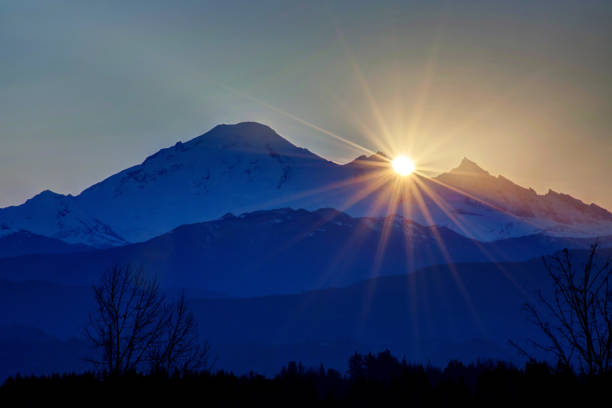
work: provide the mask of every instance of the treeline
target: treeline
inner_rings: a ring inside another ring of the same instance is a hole
[[[555,369],[544,363],[529,363],[520,369],[504,362],[480,362],[467,365],[455,361],[448,364],[444,369],[399,361],[388,350],[375,354],[355,354],[350,358],[347,373],[325,368],[306,368],[300,363],[291,362],[276,376],[269,378],[253,373],[241,376],[222,371],[215,372],[147,373],[127,372],[120,375],[106,375],[102,373],[71,374],[34,377],[11,377],[0,388],[0,405],[7,406],[207,406],[245,406],[255,404],[265,406],[389,406],[401,405],[426,406],[446,406],[464,404],[493,406],[526,403],[559,404],[566,405],[608,400],[612,379],[610,374],[591,376],[578,375],[570,370]]]

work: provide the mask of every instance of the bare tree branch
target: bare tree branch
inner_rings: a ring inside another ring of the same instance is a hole
[[[544,265],[553,285],[552,300],[539,292],[537,296],[542,312],[532,304],[525,304],[525,310],[530,320],[537,327],[549,344],[540,344],[532,339],[528,341],[532,347],[554,355],[560,363],[569,367],[576,365],[589,376],[609,372],[611,368],[612,352],[612,292],[609,287],[612,276],[611,261],[603,262],[601,267],[596,268],[598,244],[593,244],[584,265],[580,270],[575,269],[569,252],[566,248],[560,256],[551,256],[549,261],[544,257]],[[526,351],[515,343],[510,343],[523,355],[529,355]]]
[[[116,266],[104,274],[100,283],[93,288],[96,305],[95,312],[90,315],[90,326],[86,329],[86,334],[93,346],[99,350],[99,356],[87,360],[110,373],[120,373],[147,368],[152,370],[169,372],[207,369],[207,356],[209,349],[207,343],[199,344],[196,323],[193,314],[188,310],[184,295],[175,303],[171,303],[160,291],[159,283],[153,279],[147,279],[142,270],[135,272],[129,267],[123,268]]]

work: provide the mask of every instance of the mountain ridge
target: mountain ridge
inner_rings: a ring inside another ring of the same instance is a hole
[[[140,164],[127,168],[85,189],[77,196],[59,194],[46,190],[20,205],[0,209],[0,235],[23,230],[73,243],[104,247],[144,241],[184,224],[216,219],[229,212],[240,213],[286,206],[313,210],[326,207],[338,208],[354,216],[379,216],[402,210],[405,216],[422,224],[444,226],[476,240],[493,240],[542,232],[566,236],[597,236],[612,233],[612,213],[594,204],[587,205],[572,197],[551,192],[543,196],[515,184],[502,176],[495,177],[465,157],[458,167],[431,179],[415,175],[411,179],[427,193],[422,200],[416,195],[398,200],[399,209],[379,204],[390,201],[393,192],[389,189],[395,177],[389,168],[386,155],[380,152],[370,156],[361,156],[346,164],[337,164],[291,143],[269,127],[255,122],[244,122],[233,125],[222,124],[186,142],[178,142],[149,156]]]
[[[516,215],[531,218],[548,218],[558,223],[567,225],[584,223],[594,219],[612,223],[612,213],[594,203],[588,204],[567,194],[554,192],[551,188],[546,194],[539,194],[531,188],[522,187],[502,175],[495,177],[465,157],[459,167],[435,177],[439,181],[456,187],[468,194],[476,196],[490,203]]]
[[[541,234],[490,242],[473,241],[445,227],[425,226],[399,215],[357,218],[333,209],[311,211],[284,208],[236,215],[228,214],[217,220],[180,226],[169,232],[144,242],[113,248],[65,254],[40,254],[0,259],[0,278],[13,281],[42,280],[74,285],[92,285],[104,271],[116,265],[133,265],[157,277],[164,288],[180,288],[236,296],[249,296],[300,292],[306,290],[343,286],[365,279],[386,275],[411,272],[422,267],[446,263],[522,261],[559,251],[564,248],[587,249],[593,240],[550,237]],[[612,246],[612,236],[599,239],[602,246]]]

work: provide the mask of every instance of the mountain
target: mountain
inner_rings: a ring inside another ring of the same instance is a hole
[[[166,232],[180,225],[217,218],[228,212],[252,211],[264,207],[278,206],[285,199],[304,191],[320,187],[335,179],[338,166],[290,143],[265,126],[253,123],[242,123],[234,126],[220,125],[209,132],[185,143],[178,143],[173,147],[162,150],[146,159],[141,165],[130,168],[86,190],[75,199],[78,205],[111,224],[123,238],[132,242],[142,241]]]
[[[0,257],[17,256],[32,254],[61,253],[70,253],[91,250],[94,248],[81,244],[69,244],[60,240],[39,235],[26,231],[19,231],[4,236],[0,236]]]
[[[265,125],[249,122],[232,125],[221,125],[185,143],[180,142],[149,157],[142,163],[112,176],[74,196],[65,196],[46,191],[18,206],[0,209],[0,236],[22,230],[70,242],[105,247],[145,241],[182,225],[215,219],[228,212],[239,213],[286,207],[314,210],[327,207],[336,208],[353,216],[381,216],[400,214],[421,224],[444,226],[470,238],[487,241],[533,234],[545,231],[550,234],[568,236],[592,236],[612,234],[612,214],[594,205],[588,206],[568,196],[551,193],[543,197],[501,178],[492,177],[467,160],[457,169],[433,179],[417,175],[401,180],[391,171],[387,158],[382,153],[361,157],[344,165],[335,164],[289,142]]]
[[[0,259],[0,278],[16,281],[37,280],[74,285],[88,285],[98,281],[101,273],[116,264],[142,268],[148,273],[158,277],[165,288],[186,288],[193,294],[244,296],[290,293],[348,285],[358,281],[384,275],[408,273],[425,266],[448,263],[520,261],[549,254],[564,248],[588,248],[592,239],[573,239],[534,235],[491,242],[474,241],[445,227],[427,227],[400,216],[356,218],[332,209],[322,209],[311,212],[304,210],[279,209],[238,215],[227,214],[218,220],[181,226],[170,232],[145,242],[101,250],[67,254],[33,255]],[[612,237],[599,239],[602,246],[612,246]]]
[[[293,145],[266,126],[253,123],[242,123],[233,126],[221,125],[202,135],[185,143],[180,142],[149,157],[141,164],[123,171],[87,189],[75,197],[45,192],[33,198],[21,206],[0,210],[0,223],[6,233],[21,229],[43,235],[61,238],[68,242],[95,243],[99,246],[120,245],[126,241],[137,242],[152,238],[180,225],[217,218],[229,211],[239,212],[274,206],[293,196],[322,186],[338,177],[335,171],[341,167]],[[321,207],[324,199],[312,204]]]
[[[46,190],[19,206],[8,207],[0,210],[0,237],[24,231],[28,231],[35,234],[61,240],[73,244],[77,243],[100,247],[123,245],[127,242],[117,235],[110,227],[94,217],[80,207],[72,196],[65,196]]]
[[[609,211],[594,204],[588,205],[568,195],[555,192],[551,190],[545,195],[539,195],[534,190],[521,187],[501,175],[493,176],[465,157],[460,165],[449,172],[437,176],[436,180],[493,205],[497,208],[521,218],[529,223],[538,227],[544,232],[562,236],[579,236],[609,233],[612,222],[612,215]]]
[[[517,263],[481,263],[432,266],[408,275],[379,277],[345,287],[292,294],[243,298],[189,298],[189,304],[198,322],[202,337],[210,342],[214,354],[219,356],[215,368],[244,373],[250,370],[271,374],[277,372],[280,366],[291,360],[317,366],[322,362],[337,369],[344,369],[349,356],[356,351],[380,351],[387,347],[397,355],[404,355],[410,361],[444,364],[450,359],[472,361],[478,358],[500,358],[511,362],[520,356],[506,344],[508,339],[520,341],[537,334],[523,314],[522,305],[527,300],[532,300],[536,289],[549,290],[550,282],[540,260]],[[23,367],[38,367],[45,372],[51,371],[54,363],[61,370],[67,362],[74,361],[74,352],[62,362],[57,356],[71,338],[81,336],[95,304],[91,288],[32,281],[12,282],[0,280],[0,327],[8,328],[0,340],[5,348],[1,350],[10,358],[0,360],[0,374]],[[48,335],[29,331],[9,329],[16,326],[34,328],[42,331]],[[23,349],[35,344],[35,352],[28,356]],[[52,351],[48,356],[40,350]]]
[[[191,304],[201,328],[202,336],[214,344],[223,345],[226,352],[220,355],[219,364],[238,370],[248,367],[270,372],[275,368],[268,360],[274,361],[273,346],[281,350],[292,349],[292,354],[283,356],[317,366],[321,361],[320,355],[330,354],[329,364],[344,366],[349,356],[357,350],[370,351],[389,349],[411,361],[427,362],[444,365],[452,358],[470,362],[480,358],[493,358],[516,362],[521,357],[506,343],[510,339],[521,342],[526,338],[538,334],[525,318],[521,306],[539,289],[548,290],[547,276],[540,262],[494,264],[488,263],[449,265],[429,267],[406,276],[388,276],[357,283],[348,287],[281,296],[272,296],[241,299],[192,299]],[[254,351],[259,353],[257,361],[252,358]],[[263,347],[268,346],[268,354]]]

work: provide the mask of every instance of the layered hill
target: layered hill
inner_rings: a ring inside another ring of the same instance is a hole
[[[61,240],[39,235],[26,231],[18,231],[0,237],[0,258],[5,257],[17,256],[33,254],[58,253],[70,253],[93,250],[94,248],[81,244],[68,244]]]
[[[190,296],[189,304],[198,322],[202,337],[210,342],[214,355],[219,357],[216,367],[242,373],[252,370],[272,374],[288,361],[300,361],[317,368],[321,362],[338,369],[345,369],[348,357],[356,351],[380,351],[387,347],[411,361],[445,365],[450,358],[471,362],[478,358],[496,358],[514,362],[522,357],[507,344],[509,339],[523,344],[527,338],[534,339],[539,333],[522,312],[524,302],[535,302],[538,289],[548,296],[552,284],[540,259],[517,263],[470,263],[427,267],[409,275],[380,277],[341,288],[303,292],[295,294],[241,298],[206,298]],[[10,282],[0,279],[0,327],[6,331],[0,337],[6,359],[0,359],[0,376],[15,373],[7,370],[15,367],[37,373],[63,369],[68,361],[76,365],[67,369],[81,369],[76,358],[87,354],[86,344],[82,331],[95,304],[91,288],[86,286],[62,285],[34,281]],[[580,268],[586,254],[579,251],[571,254],[576,266]],[[36,330],[13,329],[16,325],[35,328],[56,337],[53,341]],[[601,260],[612,255],[609,250],[600,252]],[[81,336],[80,344],[70,339]]]
[[[186,288],[193,294],[248,296],[299,292],[348,285],[361,280],[386,275],[410,273],[423,266],[467,262],[493,262],[520,261],[549,254],[564,248],[587,248],[594,240],[581,238],[567,238],[533,235],[490,242],[474,241],[445,227],[425,226],[400,216],[374,217],[355,217],[330,209],[322,209],[311,212],[304,210],[279,209],[247,213],[237,216],[228,214],[218,220],[182,226],[170,232],[142,243],[81,253],[34,255],[0,259],[0,278],[14,281],[37,280],[73,285],[89,285],[99,280],[101,273],[115,265],[143,268],[148,274],[158,277],[165,288]],[[612,246],[612,237],[598,239],[603,246]]]

